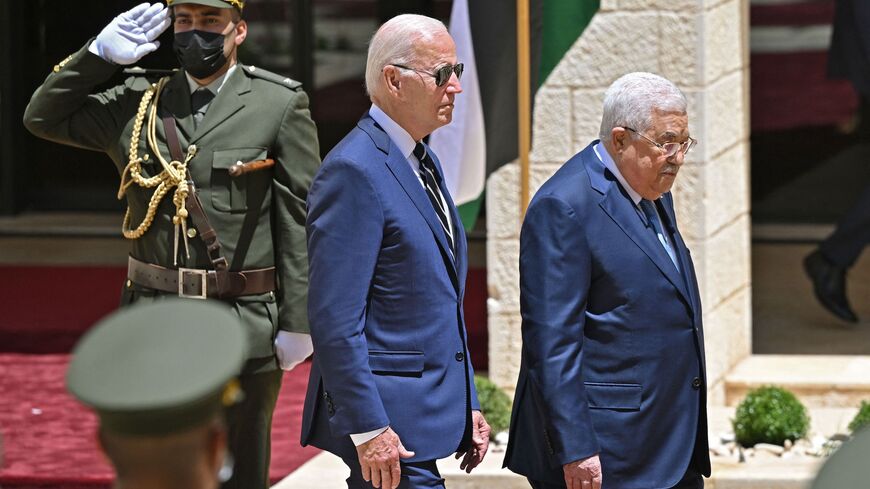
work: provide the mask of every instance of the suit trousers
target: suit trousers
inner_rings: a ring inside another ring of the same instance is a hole
[[[269,489],[269,470],[271,442],[271,430],[272,416],[280,389],[283,371],[273,370],[265,372],[252,374],[242,374],[239,378],[245,399],[227,410],[229,450],[234,458],[234,468],[232,477],[220,487],[224,489]]]
[[[441,478],[440,473],[434,460],[408,463],[401,462],[401,481],[397,489],[445,489],[444,478]],[[346,479],[348,489],[372,489],[374,486],[362,478],[361,468],[357,459],[343,459],[344,463],[350,468],[350,476]]]
[[[870,185],[864,190],[856,203],[850,207],[844,216],[840,219],[834,232],[820,244],[820,250],[827,259],[836,265],[843,268],[850,268],[858,258],[864,248],[870,241]]]

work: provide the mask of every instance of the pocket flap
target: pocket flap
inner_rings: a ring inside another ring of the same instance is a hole
[[[369,351],[369,364],[373,373],[390,373],[421,374],[424,366],[424,356],[422,351]]]
[[[239,162],[244,163],[259,160],[266,159],[267,155],[267,148],[253,147],[246,148],[237,148],[222,150],[216,150],[213,154],[213,162],[212,167],[216,169],[228,169]]]
[[[628,384],[608,383],[586,382],[585,385],[589,408],[610,409],[636,411],[640,409],[642,394],[642,388],[640,384]]]

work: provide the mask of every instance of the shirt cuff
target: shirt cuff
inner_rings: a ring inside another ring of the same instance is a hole
[[[389,426],[385,426],[385,427],[374,430],[368,432],[357,434],[350,434],[351,439],[355,446],[359,446],[369,441],[387,430]]]

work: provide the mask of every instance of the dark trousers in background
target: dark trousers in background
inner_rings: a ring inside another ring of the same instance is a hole
[[[269,489],[269,471],[272,417],[280,389],[283,371],[274,370],[261,373],[243,374],[239,379],[245,397],[242,401],[229,409],[227,414],[228,424],[229,448],[235,461],[232,478],[221,486],[222,489]]]
[[[397,489],[445,489],[443,477],[442,479],[434,460],[430,461],[407,463],[401,462],[401,481]],[[344,463],[350,468],[350,475],[347,479],[348,489],[371,489],[374,487],[370,482],[366,482],[362,477],[361,468],[357,459],[343,459]]]
[[[851,206],[844,216],[840,219],[834,232],[820,244],[820,249],[823,255],[832,263],[841,268],[848,269],[855,263],[864,248],[870,241],[870,185],[862,193],[857,202]]]

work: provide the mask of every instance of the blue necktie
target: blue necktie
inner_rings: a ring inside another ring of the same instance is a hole
[[[658,240],[664,248],[677,270],[680,270],[674,250],[672,247],[663,230],[659,215],[655,205],[653,202],[645,199],[641,199],[640,206],[645,215],[652,226]]]

